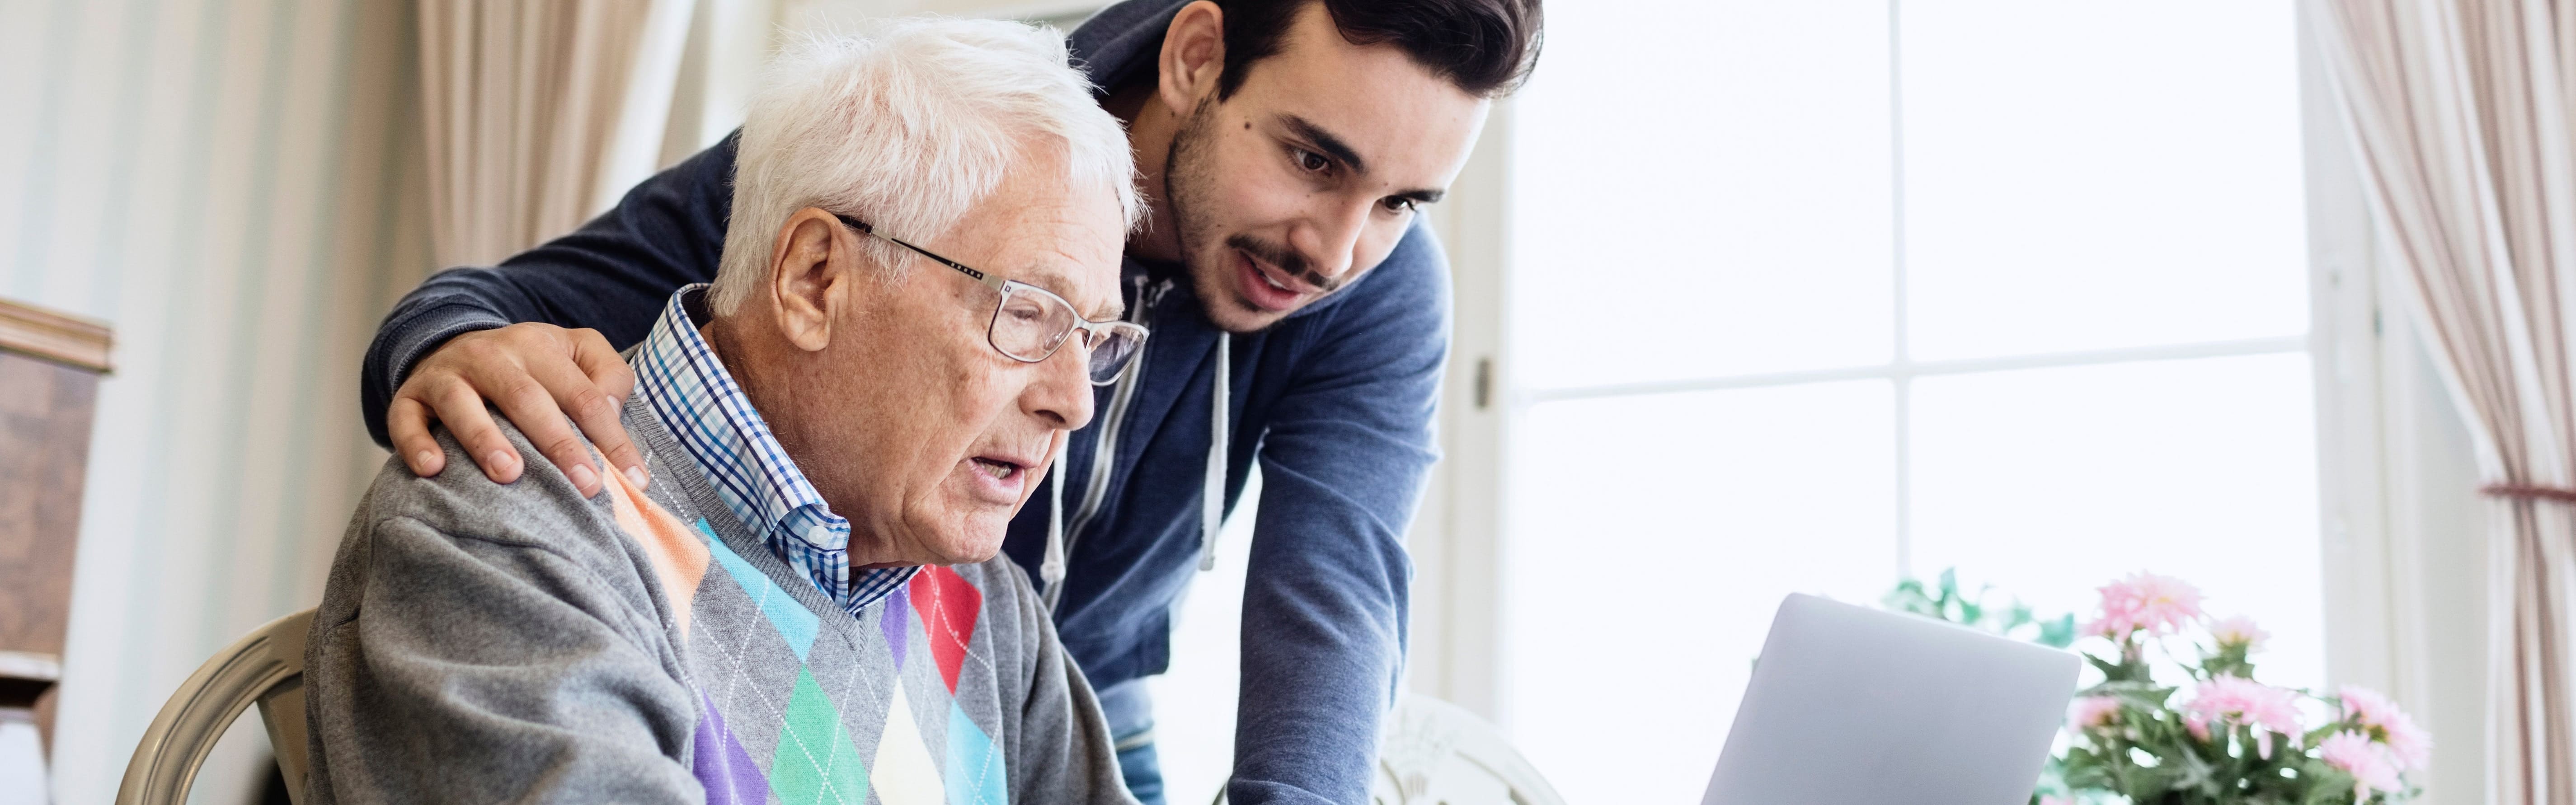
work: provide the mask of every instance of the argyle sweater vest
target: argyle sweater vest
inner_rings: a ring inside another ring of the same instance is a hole
[[[990,630],[979,630],[986,595],[977,582],[949,567],[925,567],[902,588],[853,615],[845,613],[781,562],[721,507],[692,506],[677,493],[695,484],[656,484],[660,497],[637,490],[619,473],[606,473],[617,526],[642,544],[679,620],[688,665],[702,709],[692,740],[691,768],[713,804],[780,802],[878,802],[887,805],[1004,805],[1009,802],[1004,756],[993,735],[1001,729],[1000,694]],[[694,468],[655,466],[655,477],[696,479]],[[1007,565],[969,566],[968,573],[1018,572]],[[741,532],[729,540],[717,531],[716,521]]]

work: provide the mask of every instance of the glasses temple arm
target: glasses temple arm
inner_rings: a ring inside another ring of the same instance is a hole
[[[923,248],[900,239],[874,232],[870,224],[847,215],[835,213],[835,217],[862,233],[872,235],[903,247],[966,275],[975,280],[996,290],[1002,290],[1003,281],[978,270],[949,259]]]

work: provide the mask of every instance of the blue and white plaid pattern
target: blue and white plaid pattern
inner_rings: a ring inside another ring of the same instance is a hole
[[[764,541],[780,558],[852,614],[884,597],[911,578],[919,567],[883,568],[864,571],[853,586],[848,561],[849,522],[832,512],[777,441],[701,335],[691,307],[702,308],[708,284],[692,284],[675,293],[634,357],[638,393],[696,462],[727,507],[746,524],[765,529]]]

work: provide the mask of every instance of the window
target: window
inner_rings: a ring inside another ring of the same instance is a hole
[[[2262,660],[2268,681],[2315,686],[2325,678],[2297,36],[2291,3],[2218,0],[2146,4],[2043,0],[1656,1],[1552,5],[1545,63],[1510,113],[1508,273],[1503,332],[1506,480],[1498,711],[1515,741],[1572,801],[1691,801],[1706,781],[1776,602],[1792,590],[1872,602],[1903,573],[1927,577],[1950,566],[2054,613],[2088,609],[2095,585],[2146,568],[2199,584],[2216,614],[2251,614],[2276,636]]]

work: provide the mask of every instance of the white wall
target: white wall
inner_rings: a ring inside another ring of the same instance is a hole
[[[109,802],[133,745],[168,693],[212,652],[262,621],[317,602],[322,575],[356,494],[381,459],[356,418],[358,358],[384,309],[426,272],[410,4],[264,0],[0,0],[0,294],[113,322],[117,372],[103,384],[89,470],[54,765],[56,802]],[[239,789],[247,764],[223,767],[207,787]]]

